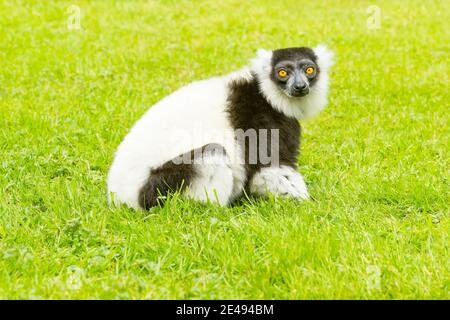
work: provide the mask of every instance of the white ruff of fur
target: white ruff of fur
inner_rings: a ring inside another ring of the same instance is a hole
[[[257,51],[257,57],[253,59],[251,65],[252,71],[256,73],[260,86],[261,92],[272,106],[277,110],[290,117],[293,117],[300,120],[312,117],[316,115],[326,106],[327,102],[328,85],[329,79],[328,73],[329,69],[333,64],[333,53],[322,44],[312,49],[318,58],[317,64],[320,68],[320,72],[318,80],[310,89],[309,94],[303,97],[289,97],[276,86],[270,78],[271,68],[272,51],[261,49]]]

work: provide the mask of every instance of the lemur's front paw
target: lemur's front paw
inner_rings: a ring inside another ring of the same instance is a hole
[[[284,173],[282,177],[288,181],[286,182],[283,181],[283,184],[288,184],[289,190],[288,195],[294,198],[301,200],[306,200],[310,198],[307,188],[306,184],[304,181],[303,177],[297,172],[293,169],[292,170],[288,170]]]
[[[283,166],[279,167],[270,167],[264,168],[254,176],[250,184],[250,191],[256,194],[263,195],[267,193],[272,193],[276,195],[288,196],[296,199],[303,200],[309,199],[309,196],[306,185],[302,176],[292,168],[287,166]]]

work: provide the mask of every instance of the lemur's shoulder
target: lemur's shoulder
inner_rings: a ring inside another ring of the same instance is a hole
[[[254,81],[255,80],[255,75],[249,67],[245,67],[228,74],[223,78],[228,86],[243,84],[246,84]]]

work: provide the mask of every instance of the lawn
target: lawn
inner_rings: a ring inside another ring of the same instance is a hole
[[[5,1],[0,2],[0,298],[5,299],[88,299],[219,299],[335,299],[342,298],[371,299],[450,298],[449,56],[450,50],[450,1],[103,1]],[[317,118],[302,122],[303,134],[299,166],[314,200],[302,203],[281,198],[249,199],[231,208],[203,205],[174,196],[163,208],[154,208],[149,212],[107,207],[106,177],[115,149],[136,120],[161,97],[194,80],[227,73],[246,64],[258,48],[279,48],[293,46],[312,46],[325,42],[337,55],[331,78],[330,104]]]

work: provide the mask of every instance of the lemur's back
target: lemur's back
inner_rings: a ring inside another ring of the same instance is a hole
[[[219,77],[201,81],[197,81],[179,89],[150,108],[134,126],[119,146],[109,173],[108,182],[108,191],[115,194],[116,200],[127,203],[135,208],[138,204],[137,190],[145,183],[151,169],[156,168],[182,154],[211,143],[222,144],[228,153],[234,153],[234,139],[225,133],[232,131],[226,112],[229,77]]]

